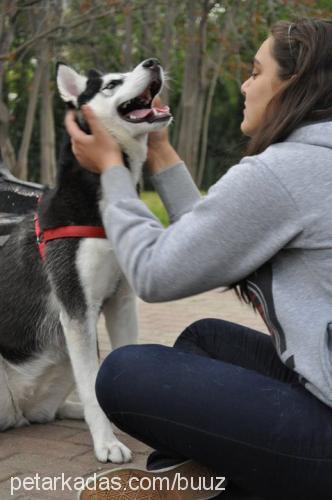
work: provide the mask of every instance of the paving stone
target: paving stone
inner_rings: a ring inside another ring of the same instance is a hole
[[[76,444],[80,444],[90,446],[92,445],[92,438],[90,432],[86,425],[86,430],[77,432],[71,436],[70,436],[65,440],[68,442]]]
[[[1,462],[9,458],[16,453],[13,451],[11,446],[2,446],[2,442],[1,444],[0,453],[0,478],[1,476]]]
[[[5,437],[2,445],[12,452],[23,453],[27,450],[33,450],[33,453],[42,457],[61,457],[59,458],[73,457],[87,450],[89,446],[84,446],[62,441],[53,441],[51,433],[52,429],[50,429],[50,438],[49,440],[36,437],[31,438],[20,435],[19,436]],[[12,461],[12,458],[9,458],[8,461]]]
[[[0,463],[0,486],[2,486],[3,482],[7,481],[13,475],[17,475],[21,473],[18,468],[17,463],[14,456],[7,458],[9,459]],[[15,461],[15,463],[14,468],[9,462],[9,460],[13,457]],[[0,498],[2,499],[1,495]]]
[[[95,472],[118,467],[117,465],[99,463],[94,456],[91,437],[85,422],[72,420],[57,420],[49,424],[31,426],[0,433],[0,500],[22,499],[27,500],[43,499],[72,500],[78,497],[75,492],[17,491],[14,496],[10,496],[10,477],[18,477],[23,479],[39,472],[43,477],[59,477],[63,473],[76,477],[87,477]],[[149,304],[139,301],[140,334],[139,343],[159,343],[171,346],[184,328],[194,321],[206,317],[220,318],[242,324],[267,333],[266,328],[259,316],[247,306],[241,304],[232,292],[221,293],[217,290],[197,296],[161,304]],[[144,467],[151,449],[115,427],[115,435],[132,449],[134,456],[131,465]],[[98,326],[102,360],[111,350],[105,327],[105,321],[101,319]],[[79,400],[76,390],[70,396],[70,400]]]
[[[76,428],[64,427],[57,426],[52,423],[47,425],[43,424],[33,424],[29,426],[13,430],[7,431],[4,435],[5,439],[9,439],[11,435],[16,439],[20,436],[27,438],[27,437],[32,438],[45,439],[55,441],[59,441],[73,435],[78,432]],[[85,422],[81,422],[85,426]]]
[[[82,429],[82,430],[87,428],[87,426],[85,422],[84,421],[76,420],[62,419],[64,420],[57,420],[52,423],[53,426],[56,426],[63,427],[75,430],[76,429],[77,430]]]

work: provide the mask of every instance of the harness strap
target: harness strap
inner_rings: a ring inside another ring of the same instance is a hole
[[[62,226],[50,229],[41,230],[39,220],[37,212],[34,218],[36,239],[40,255],[43,261],[45,258],[45,247],[47,242],[52,240],[71,237],[76,238],[107,238],[104,228],[101,226]]]

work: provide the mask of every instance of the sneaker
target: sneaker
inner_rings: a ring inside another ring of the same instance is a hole
[[[87,482],[84,489],[79,494],[79,500],[174,500],[206,500],[215,498],[225,490],[226,480],[224,481],[208,468],[190,460],[159,470],[149,471],[143,468],[133,467],[116,468],[93,475]]]
[[[176,456],[173,454],[168,454],[164,452],[160,452],[159,450],[154,450],[156,451],[151,452],[147,458],[146,467],[147,471],[157,471],[181,464],[188,460],[187,458]]]

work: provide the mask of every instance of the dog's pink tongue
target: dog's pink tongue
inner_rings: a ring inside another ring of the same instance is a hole
[[[133,110],[129,112],[130,116],[137,118],[144,118],[150,114],[151,113],[151,109],[136,109],[138,110]]]
[[[147,109],[139,109],[130,111],[128,114],[132,118],[141,119],[146,117],[151,113],[152,113],[156,116],[160,115],[161,114],[169,113],[170,108],[169,107],[165,105],[165,106],[149,108]]]

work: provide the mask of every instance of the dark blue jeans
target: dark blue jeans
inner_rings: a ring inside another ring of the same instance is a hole
[[[111,353],[102,364],[96,383],[97,398],[108,418],[124,431],[155,449],[178,458],[189,458],[208,466],[221,476],[225,476],[234,484],[265,499],[292,500],[328,500],[332,494],[332,410],[307,391],[298,381],[297,375],[282,364],[275,351],[269,336],[239,325],[217,319],[205,319],[190,325],[179,337],[173,347],[152,344],[121,347]]]

